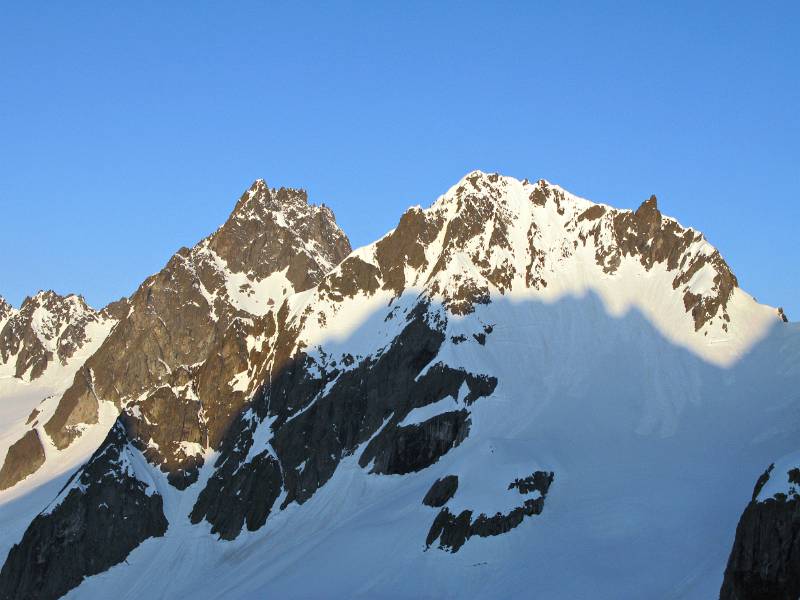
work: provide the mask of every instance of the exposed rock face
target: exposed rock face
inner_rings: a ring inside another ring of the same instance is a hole
[[[509,484],[508,489],[517,489],[521,495],[527,495],[538,491],[545,496],[554,476],[552,472],[535,471],[531,476],[515,480]]]
[[[439,541],[438,548],[456,553],[471,536],[485,537],[501,535],[519,526],[525,517],[541,514],[544,507],[545,498],[554,478],[554,473],[538,471],[521,480],[516,480],[509,485],[509,489],[517,488],[522,495],[530,495],[534,497],[525,499],[522,505],[505,514],[498,512],[491,516],[482,513],[472,520],[473,510],[462,510],[458,515],[453,515],[446,506],[439,512],[430,529],[426,541],[427,548]]]
[[[4,297],[0,295],[0,332],[8,319],[14,312],[14,310],[10,303],[8,303]]]
[[[466,409],[442,413],[420,423],[406,426],[399,426],[380,436],[380,441],[373,440],[362,455],[361,464],[368,464],[369,459],[375,461],[371,472],[387,474],[404,474],[419,471],[430,466],[451,449],[461,443],[468,436],[470,424],[469,413]]]
[[[107,314],[95,311],[89,307],[81,296],[73,295],[61,296],[52,291],[42,291],[31,297],[26,298],[17,312],[0,297],[0,364],[13,364],[13,376],[21,379],[34,380],[40,377],[52,361],[57,360],[64,366],[87,341],[92,334],[89,325],[110,319]]]
[[[752,498],[741,517],[737,527],[735,539],[726,570],[720,594],[721,600],[793,600],[800,597],[800,468],[794,467],[785,472],[772,466],[758,479]],[[771,479],[778,479],[778,491],[771,486],[769,497],[764,491]]]
[[[168,526],[162,507],[162,499],[151,482],[140,480],[141,468],[136,463],[144,459],[130,445],[122,426],[119,422],[111,431],[103,445],[90,460],[70,481],[51,507],[36,517],[20,542],[12,548],[0,574],[0,598],[9,600],[23,598],[46,600],[58,598],[79,584],[84,577],[101,572],[122,561],[131,550],[147,538],[164,534]]]
[[[456,494],[458,486],[458,476],[454,475],[449,475],[441,479],[437,479],[426,494],[423,500],[423,504],[432,507],[441,507]]]
[[[0,490],[6,489],[34,472],[44,463],[45,455],[37,430],[30,430],[19,440],[9,447],[8,453],[0,472]]]

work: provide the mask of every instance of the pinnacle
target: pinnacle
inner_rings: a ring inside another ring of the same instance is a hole
[[[643,202],[635,212],[637,217],[646,217],[652,215],[659,215],[660,217],[660,212],[658,208],[657,199],[655,195],[651,195],[649,199]]]

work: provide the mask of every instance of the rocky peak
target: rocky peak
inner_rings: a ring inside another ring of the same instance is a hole
[[[657,205],[657,199],[655,195],[651,195],[649,199],[643,202],[635,212],[634,215],[641,229],[645,231],[651,237],[657,234],[662,226],[662,216]]]
[[[125,317],[129,311],[130,305],[128,298],[123,297],[118,300],[111,302],[102,309],[101,313],[104,317],[113,319],[118,321]]]
[[[312,287],[351,250],[349,240],[339,228],[330,209],[310,204],[305,191],[286,188],[274,189],[259,179],[241,196],[227,221],[219,229],[192,248],[179,249],[160,272],[148,278],[125,303],[112,308],[122,318],[101,347],[86,363],[62,397],[53,416],[44,428],[59,449],[68,446],[84,429],[83,424],[96,424],[100,401],[112,402],[125,413],[124,430],[152,464],[161,466],[175,486],[184,487],[193,481],[205,450],[216,447],[231,422],[251,396],[250,383],[263,360],[257,340],[275,326],[276,314],[287,296]]]
[[[240,198],[226,223],[208,239],[208,247],[221,257],[232,271],[250,273],[259,279],[288,268],[287,277],[297,291],[313,286],[324,273],[341,261],[351,250],[349,241],[336,223],[333,212],[327,207],[309,204],[306,191],[289,188],[270,189],[263,179],[257,179]]]
[[[637,218],[644,218],[648,215],[655,215],[657,214],[660,218],[660,213],[658,209],[657,198],[655,195],[651,195],[648,200],[644,201],[635,212]]]

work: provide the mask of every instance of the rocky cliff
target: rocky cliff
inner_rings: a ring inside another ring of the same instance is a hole
[[[757,481],[751,501],[744,510],[737,527],[734,544],[730,554],[720,594],[720,600],[788,600],[800,597],[800,463],[794,457],[779,462],[779,466],[771,465]]]

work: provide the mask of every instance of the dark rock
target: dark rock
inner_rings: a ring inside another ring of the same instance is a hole
[[[538,497],[526,499],[521,506],[516,507],[506,514],[499,512],[491,516],[482,513],[472,521],[473,510],[465,510],[455,517],[446,506],[439,513],[433,523],[426,538],[426,546],[430,547],[438,540],[440,549],[456,553],[470,537],[474,536],[485,537],[501,535],[519,526],[526,516],[540,515],[543,510],[546,496],[554,477],[554,473],[537,471],[527,478],[514,480],[507,489],[517,488],[521,494],[527,495],[535,491],[540,493]]]
[[[796,600],[800,595],[800,497],[795,487],[789,487],[789,495],[781,493],[762,501],[757,501],[758,494],[770,477],[781,477],[785,474],[774,472],[772,464],[757,481],[751,501],[744,511],[737,526],[735,539],[725,572],[720,594],[720,600]],[[800,485],[800,470],[792,469],[787,474],[789,484]]]
[[[137,404],[136,416],[130,411],[126,410],[121,417],[128,436],[150,463],[160,467],[162,471],[168,474],[168,481],[178,489],[184,489],[196,481],[203,463],[202,457],[198,454],[187,451],[186,447],[204,447],[206,438],[200,412],[201,408],[196,400],[177,397],[170,387],[161,387]]]
[[[282,488],[283,482],[279,462],[265,450],[254,457],[252,461],[236,469],[234,461],[227,461],[218,472],[219,476],[215,476],[201,492],[190,516],[191,523],[198,523],[205,517],[212,525],[212,533],[218,534],[223,539],[232,540],[239,534],[244,524],[252,531],[264,525]]]
[[[29,425],[34,422],[40,413],[40,409],[34,408],[29,415],[26,421],[26,425]]]
[[[361,291],[371,295],[380,288],[379,278],[380,272],[378,268],[365,262],[358,257],[352,256],[342,262],[338,271],[327,276],[319,286],[320,291],[327,292],[328,297],[337,302],[346,297],[352,298]]]
[[[508,487],[509,490],[516,488],[520,494],[526,495],[538,490],[543,496],[547,493],[555,475],[551,472],[536,471],[530,476],[520,479],[515,479]]]
[[[774,462],[765,470],[765,472],[761,474],[757,480],[752,494],[751,501],[755,501],[765,484],[769,481],[771,474],[774,469]]]
[[[606,210],[602,205],[593,205],[578,216],[578,221],[589,220],[595,220],[601,218],[605,214]]]
[[[126,317],[130,309],[130,304],[128,298],[123,297],[116,301],[110,303],[103,308],[101,312],[105,317],[119,321]]]
[[[425,247],[434,240],[443,224],[441,220],[436,220],[417,208],[412,208],[404,214],[395,230],[376,243],[376,258],[381,270],[385,288],[394,290],[399,294],[406,287],[405,272],[406,265],[418,270],[426,267]]]
[[[378,438],[368,446],[360,462],[365,463],[369,459],[375,460],[371,472],[386,474],[403,474],[419,471],[430,466],[451,449],[459,445],[468,436],[470,425],[469,414],[466,408],[437,415],[419,424],[393,428],[384,436]]]
[[[45,462],[45,453],[37,431],[33,429],[27,432],[16,442],[9,447],[6,458],[0,471],[0,490],[7,489],[36,471]]]
[[[426,547],[430,547],[438,538],[440,548],[448,551],[457,552],[466,541],[470,534],[472,511],[468,510],[464,510],[457,516],[452,514],[446,506],[439,513],[435,519],[430,529],[426,539]]]
[[[440,507],[447,503],[456,493],[458,486],[458,476],[454,475],[448,475],[441,479],[437,479],[426,494],[423,500],[423,504],[432,507]]]

